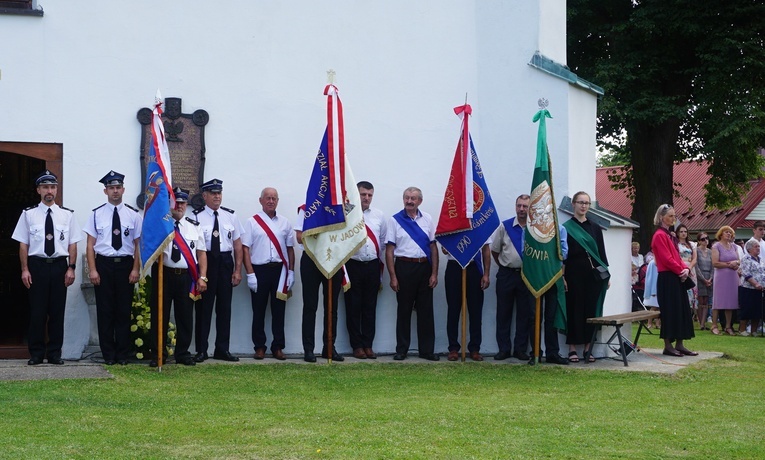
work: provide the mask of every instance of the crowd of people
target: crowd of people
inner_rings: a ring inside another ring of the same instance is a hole
[[[753,225],[753,237],[746,242],[735,239],[735,230],[729,226],[722,226],[715,234],[714,243],[707,232],[699,232],[693,242],[686,225],[682,224],[675,225],[674,211],[670,205],[662,205],[657,212],[657,224],[662,232],[657,231],[661,238],[654,236],[650,250],[643,256],[640,252],[640,245],[636,241],[632,245],[632,261],[633,309],[647,308],[661,311],[661,320],[655,324],[649,323],[648,327],[662,327],[667,319],[671,317],[665,308],[666,304],[677,305],[680,300],[682,311],[692,314],[691,326],[696,322],[699,331],[708,331],[715,335],[753,336],[760,332],[765,302],[765,262],[759,257],[765,243],[765,221],[756,221]],[[674,272],[681,282],[682,299],[667,299],[662,302],[661,285],[662,272]],[[670,337],[693,338],[693,330],[687,331],[687,320],[682,318],[683,330],[673,332]],[[683,265],[673,265],[671,271],[667,265],[666,252],[676,253]],[[658,251],[663,253],[663,270],[656,244],[664,243]],[[665,352],[683,351],[665,344]],[[687,299],[688,308],[684,307]],[[733,328],[738,322],[738,329]]]
[[[258,200],[262,209],[242,223],[233,210],[222,206],[223,180],[213,179],[200,185],[204,205],[186,215],[190,192],[176,187],[172,221],[175,229],[161,259],[152,269],[151,328],[159,328],[157,306],[162,291],[163,330],[167,330],[171,308],[176,322],[175,362],[190,366],[210,359],[239,361],[229,350],[233,288],[245,280],[251,296],[253,358],[285,360],[285,306],[295,281],[295,247],[301,248],[304,207],[300,208],[294,225],[277,211],[280,195],[272,186],[263,189]],[[30,297],[29,364],[62,364],[63,320],[67,287],[74,282],[78,242],[85,238],[90,280],[95,290],[99,342],[105,364],[128,364],[132,347],[130,335],[133,286],[139,279],[143,215],[122,201],[125,176],[112,170],[101,179],[107,201],[93,210],[81,231],[72,211],[55,204],[58,180],[47,170],[35,180],[41,202],[24,210],[12,237],[19,242],[22,279]],[[438,251],[433,217],[420,209],[424,197],[420,189],[412,186],[403,191],[403,209],[389,217],[371,205],[375,186],[365,180],[357,184],[368,238],[330,283],[305,251],[299,261],[302,292],[302,342],[305,362],[316,362],[314,332],[320,291],[326,317],[332,304],[332,331],[337,330],[337,307],[344,275],[351,283],[345,295],[346,325],[354,359],[373,359],[377,300],[385,268],[397,300],[395,361],[406,360],[411,348],[411,318],[416,311],[418,355],[423,359],[436,361],[433,293],[439,283],[439,251],[446,255],[447,359],[455,362],[462,347],[457,333],[461,311],[460,266],[443,247]],[[656,212],[656,230],[649,253],[644,257],[637,242],[632,247],[634,286],[638,303],[661,311],[661,336],[665,341],[665,355],[696,355],[683,344],[694,335],[693,314],[704,331],[708,306],[712,305],[711,333],[735,335],[733,312],[738,312],[739,336],[756,332],[761,319],[765,267],[760,258],[765,222],[755,223],[755,237],[745,244],[746,253],[735,244],[733,228],[721,227],[710,250],[705,232],[692,242],[684,225],[675,226],[674,208],[663,204]],[[594,327],[586,319],[601,316],[610,278],[602,228],[588,218],[592,198],[586,192],[577,192],[572,199],[573,217],[560,227],[563,279],[543,297],[545,362],[558,364],[595,361],[589,348]],[[470,328],[467,350],[471,360],[481,361],[483,293],[491,284],[489,276],[492,259],[496,265],[496,359],[529,360],[534,318],[533,297],[522,278],[524,231],[529,216],[530,196],[522,194],[515,201],[516,216],[503,221],[478,254],[482,263],[471,262],[467,267],[466,299]],[[344,361],[325,323],[320,354],[323,358]],[[150,367],[159,365],[157,334],[153,332],[150,345]],[[207,354],[214,310],[216,332],[212,355]],[[559,330],[565,334],[568,356],[560,356]],[[270,304],[271,342],[267,344],[266,315]],[[162,269],[163,289],[155,285]]]

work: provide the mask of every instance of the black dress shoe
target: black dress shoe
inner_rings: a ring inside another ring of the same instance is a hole
[[[563,365],[568,365],[568,359],[562,357],[556,354],[545,357],[547,363]]]
[[[310,363],[315,363],[317,360],[315,354],[312,352],[305,352],[304,355],[304,361]]]
[[[156,360],[151,360],[149,364],[149,367],[155,368],[158,367],[158,361]]]
[[[42,358],[36,358],[32,357],[34,358],[29,359],[27,363],[29,365],[38,365],[42,363],[43,362]]]
[[[178,360],[176,360],[176,364],[182,364],[188,366],[192,366],[196,365],[196,361],[192,357],[188,357]]]
[[[193,358],[195,362],[199,363],[203,362],[209,358],[208,354],[205,352],[198,352]]]
[[[116,364],[116,361],[112,359],[105,361],[105,365],[111,366],[112,365]]]
[[[49,364],[62,365],[64,364],[64,360],[60,358],[48,358],[48,360],[47,360]]]
[[[123,366],[128,365],[128,360],[120,360],[117,362],[118,364]]]
[[[675,350],[670,350],[664,349],[663,351],[663,355],[678,357],[680,357],[684,356],[683,354]]]
[[[238,362],[239,358],[235,356],[234,356],[228,351],[224,351],[226,352],[216,352],[213,356],[214,359],[232,362]]]
[[[332,360],[341,362],[345,360],[345,358],[341,355],[335,350],[334,349],[332,356]],[[325,359],[329,359],[326,350],[322,351],[321,357]]]
[[[494,360],[504,360],[510,357],[512,355],[508,352],[504,351],[500,351],[494,356]]]
[[[524,352],[517,352],[513,354],[513,357],[519,360],[524,361],[528,361],[530,358],[528,354]]]
[[[431,361],[439,361],[441,357],[435,354],[423,354],[419,356],[421,357],[420,358]]]
[[[400,353],[396,353],[393,358],[393,360],[400,361],[405,360],[407,356],[405,355],[407,354]]]

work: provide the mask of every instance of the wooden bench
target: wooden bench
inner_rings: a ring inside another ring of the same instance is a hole
[[[588,351],[585,355],[585,362],[589,361],[589,356],[592,352],[595,343],[597,332],[604,326],[614,326],[616,330],[605,344],[610,346],[612,341],[616,338],[618,339],[622,358],[625,366],[628,366],[627,355],[628,353],[625,348],[625,340],[621,332],[621,325],[637,321],[640,323],[633,345],[636,348],[642,330],[646,327],[646,321],[660,316],[660,311],[654,311],[645,310],[639,311],[600,317],[588,318],[586,322],[597,326],[593,333]]]

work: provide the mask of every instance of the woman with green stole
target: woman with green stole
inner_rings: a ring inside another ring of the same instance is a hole
[[[602,278],[597,268],[601,267],[608,268],[608,264],[602,231],[598,225],[587,219],[587,213],[591,204],[590,195],[580,190],[573,198],[574,217],[563,224],[568,233],[569,251],[565,266],[567,325],[567,343],[569,347],[569,361],[575,363],[580,361],[576,347],[583,344],[583,355],[587,357],[588,362],[594,362],[595,358],[589,352],[590,342],[595,326],[586,323],[587,318],[602,316],[604,296],[609,285],[608,277]]]

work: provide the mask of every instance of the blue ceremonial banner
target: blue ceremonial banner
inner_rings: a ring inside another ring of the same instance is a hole
[[[478,266],[482,273],[481,249],[501,223],[484,178],[480,163],[472,141],[472,136],[469,137],[470,154],[472,159],[473,177],[473,215],[470,219],[471,229],[444,234],[436,234],[436,239],[458,262],[464,269],[473,259],[479,262]],[[453,170],[452,176],[459,171]],[[458,179],[451,182],[459,183]]]
[[[316,156],[306,195],[303,229],[304,237],[335,229],[345,227],[345,214],[343,210],[343,204],[332,205],[330,191],[330,173],[327,155],[328,143],[328,135],[326,129],[318,152]]]
[[[350,187],[346,191],[341,205],[332,205],[328,187],[329,177],[325,152],[327,147],[327,134],[325,130],[321,149],[317,154],[312,175],[307,189],[302,238],[305,251],[316,264],[318,269],[328,278],[332,277],[365,241],[367,237],[358,190],[355,185]],[[345,164],[342,170],[347,184],[355,184],[354,178],[346,154],[339,159]]]
[[[151,141],[149,161],[147,166],[145,190],[146,200],[144,207],[144,217],[142,233],[140,243],[140,251],[143,264],[141,273],[142,277],[149,273],[151,266],[174,237],[174,226],[172,216],[170,212],[170,198],[166,179],[157,159],[157,154],[154,145]]]

